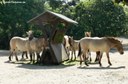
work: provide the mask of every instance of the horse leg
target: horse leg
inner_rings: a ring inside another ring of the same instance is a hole
[[[24,54],[25,52],[23,50],[22,55],[22,61],[24,58]]]
[[[26,50],[25,55],[26,53],[26,59],[28,59],[28,55]]]
[[[99,55],[100,57],[100,51],[97,51],[96,54],[95,62],[99,61],[98,60]]]
[[[106,53],[109,65],[111,66],[112,65],[110,61],[109,54],[110,53]]]
[[[16,61],[18,61],[18,58],[16,52],[14,53],[15,55]]]
[[[11,57],[13,54],[13,52],[11,52],[9,56],[9,61],[11,61]]]
[[[80,54],[80,67],[82,64],[82,60],[83,54]]]
[[[74,60],[76,60],[76,51],[74,49]]]
[[[26,51],[24,51],[22,52],[22,56],[21,60],[26,60],[24,58],[24,54],[26,54]]]
[[[86,54],[82,54],[84,55],[84,59],[83,57],[85,65],[88,66],[89,66],[87,63],[87,59]]]
[[[32,62],[32,53],[30,51],[30,62]]]
[[[33,51],[33,63],[35,63],[35,53]]]
[[[73,54],[74,52],[71,48],[71,62],[73,58]]]
[[[102,56],[103,53],[101,51],[100,54],[98,57],[100,68],[102,66],[101,62]]]
[[[27,51],[23,51],[22,55],[22,59],[24,59],[24,53],[26,55],[26,59],[28,59]]]
[[[41,58],[39,54],[40,53],[36,53],[37,57],[37,63],[40,63],[41,59]]]
[[[91,60],[92,62],[91,53],[88,49],[88,55],[90,56],[87,56],[91,58],[89,60],[91,63]]]

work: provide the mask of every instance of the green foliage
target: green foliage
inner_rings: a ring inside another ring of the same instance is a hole
[[[72,3],[64,3],[63,0],[24,0],[25,3],[19,3],[21,4],[15,3],[5,3],[5,0],[1,0],[4,2],[0,3],[0,38],[1,36],[0,43],[0,49],[9,49],[9,40],[14,36],[21,36],[25,37],[26,35],[26,31],[28,31],[30,29],[34,30],[36,36],[40,36],[42,33],[43,32],[39,30],[36,28],[38,27],[31,24],[28,24],[27,21],[43,12],[46,9],[59,13],[60,13],[72,19],[77,21],[80,24],[76,25],[69,25],[68,29],[66,33],[67,35],[71,35],[74,36],[75,39],[79,39],[83,37],[84,37],[84,32],[89,31],[93,32],[92,33],[92,36],[121,36],[125,34],[128,34],[128,24],[126,24],[128,21],[128,12],[126,11],[124,12],[123,6],[118,5],[120,4],[116,4],[110,0],[83,0],[83,2],[79,2],[79,0],[73,0],[75,4],[72,5]],[[58,42],[62,41],[62,36],[55,38],[58,39]],[[59,25],[58,24],[59,28],[63,28],[63,25]],[[12,0],[10,1],[14,1],[16,0]],[[18,0],[16,1],[20,1],[22,0]],[[126,1],[128,0],[124,0],[122,1]],[[49,28],[48,26],[47,29]]]
[[[122,7],[118,5],[116,5],[110,0],[92,0],[85,2],[81,2],[81,3],[77,5],[75,10],[76,12],[77,21],[79,22],[79,26],[75,29],[77,30],[79,29],[78,35],[80,35],[79,37],[83,36],[84,32],[87,31],[91,31],[94,37],[95,36],[118,36],[123,35],[124,32],[126,32],[125,25],[125,19],[126,21],[125,17],[126,17]]]
[[[44,9],[43,5],[44,7],[43,3],[44,5],[44,0],[37,0],[39,1],[31,0],[24,0],[25,3],[10,3],[0,4],[0,37],[1,35],[0,44],[0,48],[5,49],[7,49],[9,46],[9,40],[14,36],[23,36],[27,33],[25,32],[29,30],[31,26],[29,25],[28,25],[27,21],[39,14],[43,12],[44,11],[43,7]]]

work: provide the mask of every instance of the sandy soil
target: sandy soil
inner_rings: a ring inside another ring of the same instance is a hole
[[[107,59],[105,53],[103,56],[102,63],[103,67],[99,67],[99,65],[93,63],[88,67],[84,65],[82,66],[84,67],[79,67],[79,63],[66,65],[60,64],[62,65],[46,66],[32,65],[28,64],[16,63],[9,63],[7,62],[8,60],[9,51],[6,51],[0,50],[0,84],[128,84],[128,54],[127,47],[128,39],[124,38],[121,38],[121,40],[123,40],[125,51],[124,55],[120,55],[119,53],[114,51],[110,52],[110,58],[113,65],[110,67],[106,67],[108,66]],[[93,61],[95,57],[95,53],[92,53]],[[14,59],[13,59],[14,61],[16,60]]]

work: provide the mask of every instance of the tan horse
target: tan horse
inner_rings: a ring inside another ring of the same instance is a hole
[[[72,36],[69,36],[65,35],[64,38],[64,45],[67,51],[69,56],[71,56],[71,61],[72,60],[74,55],[74,59],[75,61],[77,56],[76,55],[76,51],[77,51],[79,47],[78,48],[79,40],[74,40]],[[87,37],[91,37],[91,32],[85,32],[85,36]],[[71,55],[70,55],[69,51],[71,51]]]
[[[70,44],[69,40],[70,36],[66,35],[64,35],[63,44],[65,48],[66,52],[69,58],[70,52]]]
[[[73,58],[73,53],[74,55],[74,60],[76,60],[76,51],[79,50],[79,45],[78,47],[79,41],[80,40],[74,40],[73,37],[69,37],[69,41],[71,53],[71,61]]]
[[[95,62],[99,61],[98,60],[98,56],[100,55],[100,51],[97,51],[96,54]],[[91,32],[85,32],[85,37],[91,37]],[[88,54],[89,56],[87,57],[91,59],[88,60],[91,62],[92,61],[91,54],[89,51],[89,50],[87,51],[89,52]]]
[[[45,48],[48,47],[49,43],[48,44],[48,39],[42,38],[33,38],[29,43],[29,47],[30,51],[29,49],[30,53],[33,53],[33,55],[35,51],[36,52],[37,58],[37,62],[40,62],[41,59],[39,54],[40,54],[41,51],[44,51]],[[31,58],[31,62],[32,60],[32,54],[30,58]],[[34,58],[33,57],[33,59],[34,59]]]
[[[23,51],[21,52],[28,51],[29,51],[29,38],[15,37],[13,37],[10,41],[10,53],[11,51],[9,58],[10,62],[11,61],[11,57],[14,53],[17,61],[18,61],[17,54],[15,54],[19,51]]]
[[[104,51],[106,53],[108,60],[109,65],[112,65],[109,58],[109,53],[111,48],[116,48],[120,54],[123,54],[124,52],[123,47],[120,41],[114,38],[109,37],[97,38],[99,37],[94,38],[88,37],[84,37],[86,38],[82,38],[80,41],[79,47],[79,51],[78,55],[82,54],[80,53],[82,52],[84,56],[84,59],[83,60],[88,67],[88,65],[86,61],[86,57],[87,59],[86,54],[88,51],[89,50],[94,52],[98,51],[102,52],[101,53],[99,57],[99,65],[102,66],[101,62],[102,54]],[[82,58],[80,55],[80,66],[82,63]]]
[[[11,62],[11,57],[14,53],[17,61],[18,61],[17,54],[15,54],[19,51],[23,51],[21,52],[27,51],[28,53],[32,53],[36,52],[38,54],[37,57],[38,55],[37,59],[39,60],[40,56],[39,58],[39,54],[47,45],[48,47],[48,41],[44,38],[34,38],[31,40],[29,40],[29,38],[15,37],[13,37],[10,41],[10,49],[11,53],[10,54],[9,59]],[[31,57],[31,62],[32,60],[32,55]]]
[[[16,36],[11,39],[10,42],[10,50],[11,54],[10,52],[9,60],[11,60],[11,57],[14,53],[16,57],[17,62],[18,60],[16,52],[20,50],[21,51],[23,51],[22,58],[23,59],[24,59],[23,55],[26,54],[26,58],[28,58],[27,53],[28,50],[30,50],[26,48],[28,48],[28,44],[29,40],[33,39],[33,31],[32,30],[28,30],[30,31],[26,32],[28,36],[28,37],[25,38]],[[17,46],[18,46],[18,47],[17,48]]]

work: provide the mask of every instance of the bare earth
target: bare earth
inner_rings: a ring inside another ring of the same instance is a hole
[[[121,55],[117,52],[115,51],[111,51],[110,54],[110,59],[112,63],[112,66],[110,67],[106,67],[108,66],[107,59],[106,55],[104,54],[102,59],[102,63],[103,67],[99,67],[99,65],[93,63],[88,67],[83,64],[83,66],[81,67],[79,67],[79,62],[78,62],[74,65],[70,64],[70,63],[67,65],[60,64],[62,65],[46,66],[32,65],[28,64],[14,63],[9,63],[7,62],[8,60],[9,51],[6,51],[0,50],[0,84],[128,84],[128,53],[127,49],[128,39],[124,38],[119,38],[124,41],[123,42],[125,50],[123,55]],[[95,53],[92,53],[93,61],[95,57]],[[15,62],[15,57],[13,59]]]

